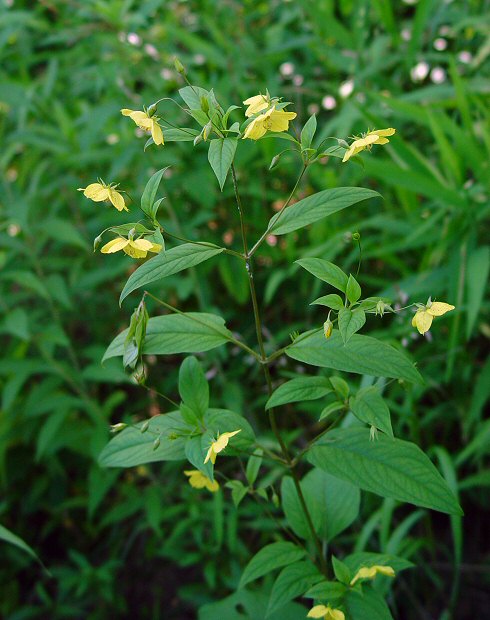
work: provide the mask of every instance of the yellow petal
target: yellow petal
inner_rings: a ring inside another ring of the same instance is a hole
[[[389,566],[376,565],[369,567],[364,567],[360,568],[352,580],[351,579],[350,585],[354,585],[359,579],[373,579],[378,573],[386,576],[393,577],[395,576],[395,572],[393,568]]]
[[[120,211],[124,210],[129,211],[125,204],[123,196],[117,191],[108,187],[108,197],[110,201],[117,210]]]
[[[208,490],[213,493],[217,492],[219,489],[219,484],[216,480],[212,481],[208,478],[206,477],[205,485]]]
[[[307,615],[307,617],[312,618],[324,618],[326,613],[327,613],[328,609],[326,606],[322,605],[316,605],[311,609]]]
[[[393,128],[386,128],[388,129],[376,130],[375,130],[368,132],[368,135],[375,134],[382,137],[390,136],[395,134],[396,130]]]
[[[86,197],[96,202],[102,201],[107,199],[109,194],[108,189],[99,183],[92,183],[85,188],[83,192]]]
[[[161,128],[157,121],[150,119],[151,123],[151,133],[153,140],[156,145],[163,145],[164,143],[163,133]]]
[[[125,238],[119,237],[112,240],[106,244],[101,248],[101,253],[114,253],[119,251],[124,248],[129,242],[129,240]]]
[[[215,453],[213,448],[213,444],[212,443],[209,449],[208,449],[204,462],[205,465],[208,461],[211,461],[213,465],[216,461],[216,453]]]
[[[270,122],[269,129],[272,131],[279,132],[286,131],[289,127],[289,121],[295,118],[297,114],[293,112],[287,112],[283,110],[274,110],[270,117]]]
[[[245,116],[250,117],[264,109],[265,109],[269,106],[269,102],[268,98],[264,95],[256,95],[245,100],[243,103],[249,106],[245,112]]]
[[[125,253],[134,258],[145,258],[148,251],[152,244],[148,241],[143,239],[136,240],[129,240],[128,245],[125,247],[123,249]]]
[[[341,610],[337,609],[330,609],[327,615],[326,616],[326,620],[345,620],[345,615]]]
[[[244,132],[243,139],[247,139],[257,140],[263,136],[266,133],[267,129],[264,122],[266,119],[266,115],[260,115],[249,124]]]
[[[133,110],[127,109],[121,109],[121,114],[125,116],[130,116],[135,112]]]
[[[220,435],[217,439],[212,445],[213,450],[216,454],[220,452],[226,448],[231,437],[239,433],[242,429],[232,432],[226,432]]]
[[[433,316],[441,316],[450,311],[455,309],[455,306],[442,302],[433,302],[430,307],[426,308],[428,313]]]
[[[418,310],[414,316],[412,320],[412,326],[416,327],[417,329],[422,335],[426,333],[430,328],[433,320],[433,316],[424,310]]]
[[[383,145],[389,143],[389,140],[386,138],[381,137],[374,143],[378,145]]]
[[[154,253],[158,253],[161,251],[163,246],[161,244],[153,243],[151,247],[147,250],[150,252]]]
[[[394,569],[390,566],[375,566],[376,572],[383,575],[391,577],[395,577],[395,573]]]

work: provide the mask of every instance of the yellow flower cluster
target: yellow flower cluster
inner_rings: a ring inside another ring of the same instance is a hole
[[[245,117],[250,117],[255,116],[246,128],[242,139],[248,139],[257,140],[266,134],[268,131],[279,132],[287,131],[289,128],[289,121],[293,119],[297,116],[295,112],[288,112],[283,109],[277,109],[278,99],[271,99],[269,95],[264,95],[260,94],[246,99],[243,103],[249,106],[245,112]]]

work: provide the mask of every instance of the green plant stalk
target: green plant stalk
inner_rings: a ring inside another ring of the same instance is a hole
[[[270,397],[273,391],[271,378],[269,368],[265,362],[267,358],[265,351],[262,334],[262,323],[256,293],[251,256],[248,252],[248,247],[241,200],[239,195],[235,169],[233,163],[231,169],[236,203],[239,215],[242,239],[253,309],[257,337],[260,353],[260,361],[263,368],[269,394]],[[301,488],[299,477],[294,468],[291,457],[279,431],[275,417],[274,409],[272,407],[268,412],[271,429],[279,444],[284,458],[290,470],[301,507],[312,536],[317,551],[321,570],[328,579],[328,569],[321,542],[317,534]],[[295,187],[297,186],[306,168],[305,166],[298,180]]]

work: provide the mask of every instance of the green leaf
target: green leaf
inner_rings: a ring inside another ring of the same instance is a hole
[[[205,313],[185,313],[160,316],[150,318],[147,324],[146,335],[143,348],[143,353],[156,355],[201,352],[206,351],[226,343],[232,336],[231,332],[225,327],[224,319],[216,315]],[[114,339],[105,352],[102,362],[112,357],[122,356],[124,344],[128,330],[124,330]]]
[[[350,568],[343,562],[337,558],[332,554],[332,564],[335,576],[339,582],[344,584],[349,585],[352,578],[352,574]]]
[[[390,345],[371,337],[357,334],[351,337],[348,343],[344,344],[338,330],[333,330],[331,337],[327,340],[321,331],[310,331],[303,334],[294,341],[285,351],[288,356],[299,361],[319,367],[325,367],[347,372],[402,379],[416,383],[423,383],[422,378],[415,367],[405,355]]]
[[[341,187],[337,188],[324,190],[306,198],[286,208],[282,214],[277,214],[272,217],[268,225],[268,230],[271,234],[280,235],[288,233],[299,229],[350,206],[366,199],[380,196],[377,192],[367,189],[351,187]]]
[[[0,539],[8,543],[17,547],[26,553],[42,565],[41,561],[33,549],[18,536],[0,524]]]
[[[157,281],[203,262],[224,251],[224,248],[220,248],[211,244],[199,244],[185,243],[169,250],[160,253],[143,264],[130,276],[120,296],[119,304],[132,292],[153,282]]]
[[[178,142],[193,141],[200,132],[194,129],[190,128],[170,128],[168,129],[163,129],[163,136],[165,142]]]
[[[209,385],[206,379],[201,365],[195,357],[191,356],[185,359],[181,365],[179,373],[179,393],[185,405],[191,408],[198,417],[202,418],[209,405]]]
[[[301,143],[302,149],[306,149],[311,147],[311,144],[317,129],[317,123],[316,116],[314,113],[307,121],[302,129],[301,134]]]
[[[310,588],[304,595],[305,598],[319,599],[328,601],[330,603],[339,603],[341,602],[346,591],[346,587],[341,583],[334,581],[322,581]]]
[[[210,164],[218,180],[222,192],[224,185],[229,170],[233,162],[237,146],[237,138],[218,138],[211,141],[209,146],[208,159]]]
[[[353,335],[363,327],[366,321],[365,313],[362,309],[358,308],[354,310],[351,310],[347,308],[343,308],[339,310],[338,321],[339,329],[343,342],[347,343]]]
[[[201,98],[203,97],[207,99],[210,92],[201,87],[195,86],[187,86],[179,89],[179,94],[186,104],[191,110],[201,110]]]
[[[349,402],[350,409],[359,420],[376,428],[385,433],[390,437],[393,437],[393,433],[389,409],[379,390],[376,386],[370,386],[359,391],[356,396],[351,398]]]
[[[187,438],[185,445],[185,456],[191,464],[205,475],[212,480],[214,480],[213,469],[214,471],[213,464],[209,461],[205,464],[204,462],[207,451],[207,447],[203,446],[202,435]]]
[[[322,305],[330,308],[334,310],[341,310],[344,306],[342,299],[339,295],[335,294],[328,294],[317,299],[309,305]]]
[[[301,482],[301,487],[316,533],[323,539],[330,541],[349,526],[357,517],[360,505],[360,493],[358,488],[324,472],[317,468],[307,473]],[[305,518],[292,477],[284,477],[281,488],[282,505],[289,524],[295,533],[302,538],[311,540],[311,532]]]
[[[299,561],[284,568],[278,576],[272,588],[267,611],[266,618],[295,598],[303,594],[316,583],[322,580],[323,577],[316,567],[309,561]]]
[[[238,588],[242,588],[249,583],[269,573],[278,568],[295,563],[306,555],[306,551],[293,543],[289,542],[276,542],[263,547],[248,563],[243,573]]]
[[[254,431],[245,417],[237,413],[223,409],[216,409],[212,408],[207,411],[204,417],[204,425],[211,435],[214,437],[225,432],[230,432],[241,429],[240,433],[232,437],[226,449],[220,453],[220,457],[236,454],[240,451],[248,451],[255,442],[255,436]],[[206,452],[211,442],[205,446]]]
[[[246,469],[246,478],[249,484],[252,485],[254,484],[257,478],[262,463],[263,449],[256,449],[253,455],[250,456],[247,462]]]
[[[318,399],[332,392],[331,387],[328,379],[324,377],[299,377],[286,382],[279,386],[274,392],[267,402],[265,408],[268,409],[280,406],[287,403],[312,400]]]
[[[175,411],[167,414],[153,417],[145,422],[126,428],[115,436],[104,448],[98,458],[99,465],[103,467],[131,467],[147,463],[162,461],[183,460],[185,456],[185,445],[190,428],[183,421],[180,412]],[[160,437],[160,444],[157,449],[153,449],[156,437]],[[142,433],[140,429],[146,422],[150,423],[147,430]]]
[[[230,480],[224,485],[231,490],[232,500],[236,509],[239,506],[241,502],[248,493],[248,487],[243,484],[240,480]]]
[[[326,260],[315,258],[305,258],[294,261],[316,277],[345,293],[347,288],[348,278],[346,274],[336,265]]]
[[[312,464],[341,479],[349,482],[365,490],[386,497],[451,514],[462,514],[460,506],[444,480],[430,460],[415,444],[381,435],[375,440],[371,442],[369,429],[352,428],[333,430],[326,435],[308,451],[308,459]]]
[[[382,595],[373,590],[371,586],[365,585],[361,592],[352,589],[347,592],[344,599],[344,605],[350,619],[353,620],[393,620],[392,615]]]
[[[141,207],[142,211],[146,214],[150,214],[153,205],[155,201],[156,196],[162,177],[164,173],[168,168],[167,166],[153,174],[147,183],[143,192],[141,200]]]
[[[228,597],[220,601],[207,604],[199,608],[198,620],[264,620],[269,597],[261,591],[254,590],[252,591],[241,589]],[[269,616],[267,620],[304,620],[306,613],[305,607],[295,602],[291,602],[282,607],[279,612]]]
[[[357,302],[361,295],[361,288],[356,279],[350,273],[348,280],[346,291],[346,295],[349,302],[353,303]]]
[[[467,286],[467,314],[466,337],[469,340],[481,307],[488,280],[488,276],[490,268],[490,246],[481,247],[472,252],[468,259],[468,265],[466,270],[467,278],[466,282]]]

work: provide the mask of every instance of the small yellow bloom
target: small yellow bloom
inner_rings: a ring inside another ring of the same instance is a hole
[[[163,247],[159,244],[153,243],[145,239],[138,239],[134,240],[129,238],[122,237],[118,237],[104,245],[101,249],[101,253],[115,253],[121,250],[133,258],[145,258],[148,252],[159,253]]]
[[[297,116],[295,112],[288,112],[282,109],[277,111],[274,105],[270,109],[254,118],[247,127],[242,138],[247,139],[257,140],[263,136],[267,131],[280,132],[287,131],[289,128],[289,121],[293,119]]]
[[[120,192],[115,189],[118,185],[111,184],[107,185],[103,182],[91,183],[85,188],[78,188],[78,191],[83,191],[84,196],[96,202],[99,202],[109,200],[118,211],[124,210],[128,211],[123,197]]]
[[[189,483],[193,488],[200,489],[205,488],[213,493],[219,491],[219,485],[217,481],[212,481],[205,475],[201,471],[197,470],[188,470],[183,473],[189,477]]]
[[[128,109],[122,109],[121,112],[124,116],[129,116],[135,123],[140,128],[150,133],[156,145],[163,145],[164,141],[162,129],[158,122],[159,118],[155,116],[150,116],[147,111],[135,111]]]
[[[354,140],[345,153],[342,162],[345,162],[352,157],[366,148],[370,149],[373,144],[377,144],[382,145],[388,143],[389,141],[386,136],[391,136],[397,131],[393,128],[387,128],[389,129],[377,130],[373,130],[368,132],[361,138]]]
[[[249,107],[247,109],[244,116],[249,117],[269,107],[271,104],[270,96],[260,94],[249,98],[242,102]]]
[[[232,437],[242,431],[241,429],[231,432],[226,432],[218,436],[209,448],[205,458],[204,463],[205,465],[210,459],[213,465],[216,461],[217,454],[222,451],[226,448],[231,437]]]
[[[370,567],[364,567],[360,568],[353,578],[350,583],[351,586],[355,584],[358,580],[365,579],[374,579],[377,574],[380,574],[391,577],[395,577],[395,572],[393,568],[389,566],[375,565]]]
[[[418,309],[412,320],[412,326],[417,328],[420,334],[425,334],[430,328],[434,317],[441,316],[455,308],[455,306],[442,302],[432,302],[429,300],[426,306]]]
[[[345,614],[341,610],[332,608],[328,605],[316,605],[311,609],[307,615],[308,618],[312,618],[326,620],[345,620]]]

